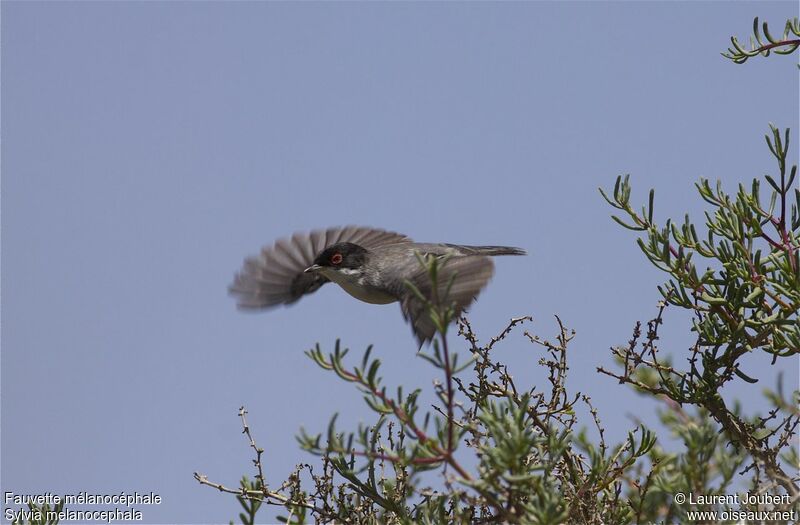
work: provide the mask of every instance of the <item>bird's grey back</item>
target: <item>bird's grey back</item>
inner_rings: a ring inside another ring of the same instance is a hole
[[[439,269],[438,297],[453,304],[456,317],[472,303],[493,274],[494,267],[491,257],[502,255],[524,255],[525,251],[519,248],[502,246],[477,246],[442,243],[418,243],[404,241],[379,246],[370,251],[370,274],[366,276],[367,281],[386,287],[399,299],[404,317],[411,325],[420,345],[434,337],[436,328],[422,303],[407,285],[412,284],[424,297],[431,297],[433,287],[425,268],[421,265],[417,255],[441,257],[443,262]]]
[[[398,242],[389,243],[376,247],[375,249],[382,252],[409,253],[416,251],[423,255],[429,254],[433,255],[468,256],[493,256],[516,255],[527,255],[526,251],[522,248],[503,246],[481,246],[465,245],[445,243],[418,243],[407,240],[402,240]]]

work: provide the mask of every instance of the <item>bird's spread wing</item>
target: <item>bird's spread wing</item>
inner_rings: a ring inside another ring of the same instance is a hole
[[[446,258],[439,268],[437,280],[437,295],[441,305],[453,305],[456,318],[476,297],[492,276],[494,267],[491,258],[482,256]],[[423,302],[407,287],[400,293],[402,313],[411,326],[421,346],[435,336],[436,328]],[[434,298],[432,283],[428,274],[421,266],[419,272],[409,279],[425,298]],[[452,285],[448,292],[447,287],[452,278]]]
[[[264,247],[259,255],[247,258],[229,288],[229,292],[237,298],[237,303],[240,308],[251,309],[270,308],[281,304],[291,304],[306,294],[312,293],[329,280],[317,273],[304,273],[305,269],[312,265],[317,255],[330,245],[340,242],[350,242],[369,249],[385,245],[411,241],[405,235],[369,227],[345,226],[303,233],[296,233],[289,239],[281,239],[272,246]]]

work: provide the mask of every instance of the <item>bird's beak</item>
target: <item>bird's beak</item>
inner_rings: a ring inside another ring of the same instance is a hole
[[[304,273],[312,273],[317,271],[321,269],[322,268],[321,266],[317,264],[313,264],[313,265],[309,267],[304,270]]]

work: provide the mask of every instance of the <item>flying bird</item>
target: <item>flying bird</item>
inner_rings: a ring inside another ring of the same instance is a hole
[[[436,328],[426,311],[424,303],[407,286],[407,281],[413,283],[424,297],[432,298],[433,287],[429,275],[418,259],[418,255],[439,257],[443,263],[439,270],[438,285],[441,297],[452,278],[452,284],[446,299],[452,302],[456,317],[474,300],[493,274],[492,255],[526,255],[525,249],[504,246],[475,246],[441,243],[417,243],[403,234],[368,227],[346,226],[295,234],[289,239],[282,239],[262,249],[259,255],[245,259],[243,267],[236,275],[228,291],[236,297],[239,308],[256,310],[291,304],[306,295],[314,292],[327,282],[334,282],[356,299],[373,304],[399,303],[404,317],[411,326],[421,346],[434,337]]]

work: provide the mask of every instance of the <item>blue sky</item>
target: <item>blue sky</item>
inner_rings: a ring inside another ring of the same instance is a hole
[[[255,315],[237,312],[225,289],[245,256],[295,231],[352,223],[388,228],[422,241],[522,246],[530,256],[497,260],[496,276],[470,312],[478,336],[490,338],[513,316],[534,315],[530,331],[552,338],[555,313],[578,332],[571,350],[570,387],[591,396],[613,439],[623,438],[634,414],[655,425],[654,404],[594,371],[611,363],[609,347],[627,341],[634,323],[654,316],[661,276],[636,248],[634,235],[616,226],[596,187],[610,187],[618,174],[630,173],[639,202],[655,186],[657,218],[692,216],[700,223],[704,208],[692,185],[699,178],[721,179],[729,189],[776,169],[762,138],[770,122],[799,131],[796,57],[769,57],[739,67],[720,57],[732,33],[746,39],[755,15],[771,22],[776,32],[798,10],[795,2],[439,3],[6,2],[2,2],[2,487],[15,493],[158,492],[164,502],[143,510],[145,522],[228,522],[239,510],[235,500],[195,483],[193,470],[232,486],[253,468],[236,413],[245,404],[272,484],[280,483],[296,463],[313,459],[298,450],[294,438],[299,427],[322,431],[335,411],[344,426],[372,420],[358,392],[317,368],[302,353],[317,342],[330,349],[338,336],[358,354],[373,343],[387,384],[429,388],[436,374],[416,353],[415,343],[396,305],[378,307],[357,302],[331,285],[293,307]],[[525,343],[520,330],[499,351],[523,383],[542,383],[538,349]],[[690,342],[685,314],[668,309],[661,347],[680,359]],[[763,356],[753,356],[749,373],[764,378],[761,384],[727,393],[755,411],[761,390],[778,372]],[[797,367],[783,365],[796,385]]]

